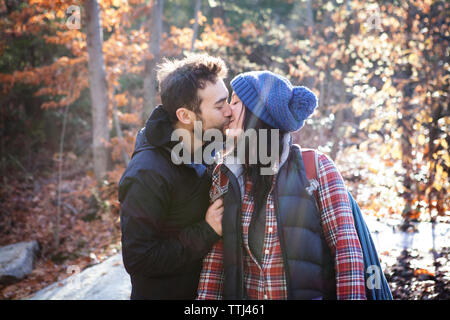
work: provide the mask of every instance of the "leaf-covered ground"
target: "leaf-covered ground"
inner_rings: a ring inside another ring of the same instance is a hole
[[[444,248],[440,252],[436,252],[433,259],[420,255],[417,250],[406,249],[401,252],[397,257],[395,263],[386,267],[384,271],[391,288],[394,299],[405,300],[450,300],[450,248]]]
[[[90,265],[95,264],[116,253],[120,250],[120,233],[119,210],[117,198],[117,183],[99,186],[91,175],[85,175],[86,167],[79,161],[66,156],[61,187],[61,202],[60,241],[58,248],[54,247],[54,233],[56,222],[58,185],[56,163],[53,170],[42,172],[40,176],[31,176],[9,177],[7,187],[0,189],[0,200],[2,204],[0,210],[0,246],[23,241],[37,240],[40,247],[40,252],[35,261],[35,266],[33,272],[20,282],[7,285],[0,285],[0,299],[19,299],[37,291],[52,283],[68,277],[75,266],[82,270]],[[113,176],[107,181],[117,181],[117,176]]]

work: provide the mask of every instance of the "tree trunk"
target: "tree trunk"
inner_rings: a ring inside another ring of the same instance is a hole
[[[112,111],[114,123],[117,135],[118,138],[121,145],[120,147],[121,149],[123,159],[126,166],[128,166],[130,160],[129,156],[124,148],[125,143],[124,142],[123,134],[121,128],[119,119],[117,113],[117,107],[116,103],[115,98],[113,98],[112,105],[113,109]],[[116,87],[114,90],[113,97],[115,97],[116,91]]]
[[[345,128],[343,127],[344,113],[344,108],[342,107],[345,100],[344,98],[343,98],[339,100],[339,104],[342,106],[336,111],[335,116],[335,118],[333,124],[333,136],[334,136],[332,149],[330,155],[331,159],[333,159],[333,161],[336,161],[337,156],[341,148],[341,143],[343,140],[343,136],[345,133]]]
[[[141,116],[142,121],[145,123],[155,106],[155,99],[157,91],[156,66],[160,58],[160,48],[162,29],[162,24],[164,0],[154,0],[152,9],[151,18],[149,25],[150,39],[149,49],[153,57],[152,59],[146,59],[145,64],[144,89],[144,107]]]
[[[306,13],[307,15],[307,23],[308,27],[311,27],[311,34],[313,33],[314,27],[314,18],[312,6],[312,0],[308,0],[307,3]]]
[[[90,93],[92,106],[93,128],[93,149],[94,171],[96,179],[101,180],[104,176],[107,170],[108,164],[108,150],[106,144],[109,140],[108,109],[108,97],[106,77],[102,48],[103,40],[103,33],[100,18],[100,9],[96,0],[85,0],[87,32],[87,43],[90,89]]]
[[[405,97],[409,97],[407,90],[407,86],[404,86],[403,90],[403,101],[399,107],[399,110],[402,115],[401,119],[398,120],[400,126],[403,130],[401,138],[402,162],[402,166],[405,170],[405,173],[403,181],[404,192],[401,194],[405,201],[405,206],[402,213],[402,216],[404,220],[404,227],[409,226],[409,220],[416,215],[416,209],[413,209],[413,202],[416,190],[414,185],[414,181],[411,177],[413,170],[413,153],[412,155],[413,147],[409,138],[413,136],[412,120],[414,115],[412,114],[409,99],[405,99]],[[412,31],[413,16],[415,13],[409,8],[406,20],[405,37],[405,48],[410,51],[411,29]],[[409,76],[409,72],[402,71],[401,77],[406,78]]]
[[[54,249],[58,249],[60,242],[60,230],[61,208],[61,183],[62,179],[63,157],[64,143],[68,111],[70,106],[66,106],[64,112],[63,123],[60,141],[59,151],[58,172],[58,186],[57,207],[56,220],[54,234]]]
[[[346,88],[345,84],[341,81],[337,81],[336,83],[331,83],[331,89],[330,94],[337,93],[335,100],[338,100],[334,103],[338,103],[340,107],[335,114],[335,119],[333,123],[333,145],[330,156],[335,161],[342,146],[341,143],[343,141],[346,129],[347,127],[343,126],[345,110],[347,109]],[[345,48],[348,48],[353,30],[351,22],[351,11],[347,11],[346,22],[347,26],[344,33]],[[341,69],[343,74],[347,74],[350,70],[350,64],[344,64]],[[332,71],[328,68],[327,72],[328,74],[327,78],[329,78],[329,72]]]
[[[193,28],[193,34],[191,43],[191,47],[190,52],[194,51],[195,47],[195,41],[197,37],[198,33],[198,28],[199,24],[198,21],[198,17],[200,10],[201,4],[201,0],[196,0],[194,11],[194,18],[195,20]]]

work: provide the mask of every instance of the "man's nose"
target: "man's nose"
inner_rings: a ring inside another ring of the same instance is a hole
[[[226,103],[225,108],[224,106],[224,111],[223,115],[226,117],[231,117],[232,113],[231,107],[229,103]]]

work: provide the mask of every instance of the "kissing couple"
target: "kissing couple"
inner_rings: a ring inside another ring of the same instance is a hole
[[[366,299],[363,256],[352,214],[352,210],[344,181],[332,160],[324,154],[313,150],[317,176],[315,180],[307,176],[305,150],[292,142],[291,134],[301,129],[318,105],[316,95],[305,86],[295,86],[283,76],[267,71],[255,71],[239,74],[231,80],[231,99],[226,85],[227,67],[222,59],[204,54],[177,60],[165,60],[157,67],[161,101],[138,134],[132,158],[119,183],[119,192],[123,261],[132,283],[131,299],[230,299],[234,300],[295,299]],[[174,138],[176,130],[184,132],[181,139]],[[209,132],[215,132],[215,139],[205,139]],[[195,154],[210,155],[199,159]]]

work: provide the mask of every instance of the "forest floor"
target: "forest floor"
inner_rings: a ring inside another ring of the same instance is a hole
[[[397,257],[395,263],[384,268],[384,272],[391,289],[394,299],[403,300],[450,300],[450,248],[444,248],[440,252],[436,253],[436,259],[429,259],[418,253],[418,251],[409,249],[403,250]],[[414,266],[421,265],[421,269]]]
[[[40,253],[36,259],[33,272],[21,281],[7,285],[0,285],[0,299],[19,299],[29,296],[49,285],[69,277],[74,266],[82,270],[120,252],[120,236],[119,203],[117,199],[117,183],[124,168],[117,168],[108,179],[108,184],[98,185],[91,172],[86,173],[86,164],[73,157],[67,157],[64,164],[63,177],[61,184],[61,200],[59,236],[60,240],[59,246],[55,248],[54,239],[58,201],[58,185],[57,162],[54,170],[41,170],[39,174],[34,176],[27,174],[4,177],[3,185],[0,189],[0,246],[18,242],[36,240],[40,246]],[[450,248],[446,247],[434,254],[433,260],[414,249],[396,250],[380,252],[385,274],[391,287],[394,299],[408,300],[425,299],[437,299],[446,300],[450,299]]]
[[[36,170],[39,174],[24,173],[3,177],[0,195],[0,246],[19,242],[37,240],[41,249],[36,259],[33,272],[19,282],[7,285],[0,285],[0,299],[21,299],[55,282],[60,281],[70,276],[75,268],[81,270],[99,263],[120,251],[120,235],[119,204],[117,197],[118,178],[113,172],[107,181],[117,181],[102,185],[97,184],[91,171],[86,174],[87,164],[74,156],[65,158],[61,183],[59,241],[59,246],[55,247],[55,236],[58,206],[58,168],[56,160],[53,169],[43,163],[40,170]],[[48,157],[44,156],[35,160],[44,162]]]

